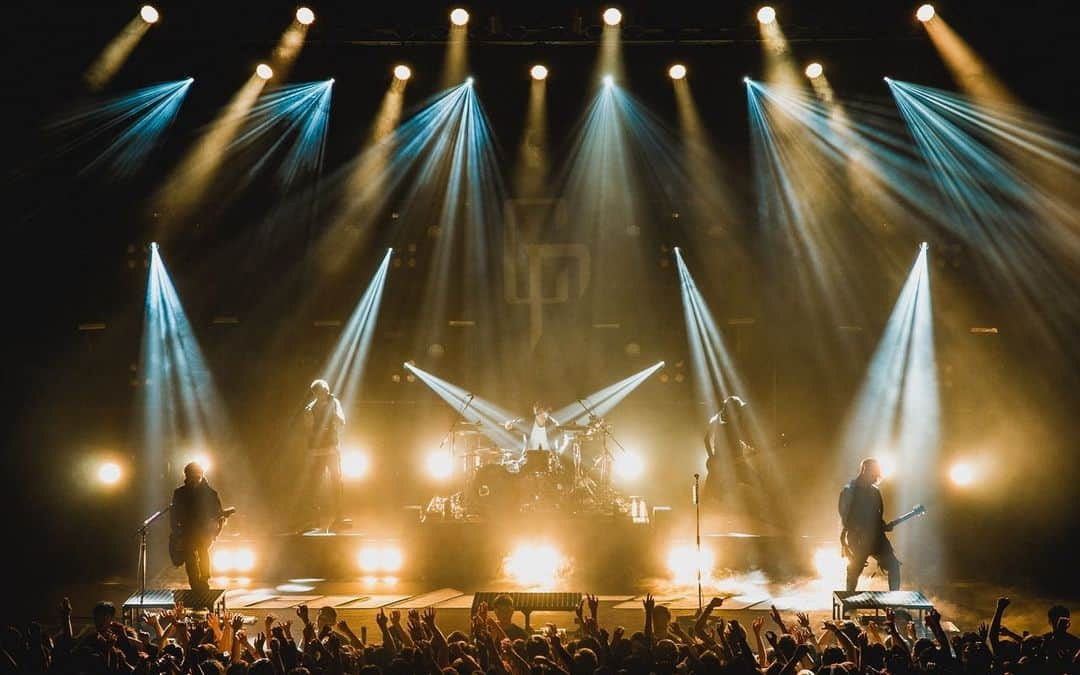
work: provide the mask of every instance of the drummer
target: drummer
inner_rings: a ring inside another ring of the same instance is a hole
[[[531,425],[524,419],[509,420],[504,423],[504,427],[508,430],[514,430],[521,434],[524,442],[523,451],[532,450],[557,450],[558,432],[559,423],[550,415],[551,407],[541,402],[535,402],[532,407],[534,417],[531,421]]]

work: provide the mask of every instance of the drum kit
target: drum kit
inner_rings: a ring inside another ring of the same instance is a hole
[[[458,421],[448,434],[449,451],[454,460],[454,479],[459,491],[448,497],[434,497],[426,510],[427,516],[456,520],[497,517],[517,513],[555,512],[578,513],[610,513],[623,508],[622,500],[611,484],[614,459],[608,444],[612,427],[602,419],[591,415],[587,424],[569,424],[556,427],[558,441],[552,449],[511,450],[494,446],[479,423]]]

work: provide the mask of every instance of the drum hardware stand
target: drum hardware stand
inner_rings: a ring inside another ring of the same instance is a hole
[[[456,417],[452,421],[447,433],[443,438],[437,450],[441,451],[449,439],[450,443],[451,464],[452,466],[456,455],[456,439],[454,436],[454,429],[457,427],[459,420],[463,418],[464,414],[469,407],[475,395],[470,393],[467,397],[461,409]],[[466,489],[469,489],[467,484]]]
[[[589,416],[590,421],[596,420],[600,422],[599,428],[602,434],[601,440],[602,444],[601,460],[603,464],[601,470],[601,479],[599,488],[603,494],[604,502],[614,503],[613,491],[611,487],[611,473],[614,469],[614,457],[608,447],[607,442],[609,438],[623,453],[627,453],[626,449],[610,431],[608,427],[602,420],[583,400],[577,399],[579,403]]]

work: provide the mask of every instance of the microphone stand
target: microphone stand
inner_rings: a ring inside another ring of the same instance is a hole
[[[695,473],[692,493],[692,497],[695,508],[696,548],[697,553],[696,568],[696,573],[699,617],[703,607],[702,579],[701,570],[701,539],[700,516],[699,481],[699,474]]]
[[[475,396],[473,394],[469,394],[465,401],[464,405],[458,413],[457,417],[453,420],[447,433],[444,437],[438,449],[441,450],[452,435],[454,428],[458,422],[458,418],[462,418]],[[453,443],[451,446],[451,453],[454,449]]]
[[[139,538],[139,544],[138,567],[137,571],[140,599],[139,603],[141,612],[144,604],[146,589],[146,579],[148,560],[148,533],[150,525],[166,513],[171,510],[172,506],[171,504],[154,513],[144,520],[142,524],[138,529],[136,533]]]

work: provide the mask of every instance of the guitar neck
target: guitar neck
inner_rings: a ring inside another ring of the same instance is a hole
[[[891,521],[887,525],[887,527],[891,528],[903,523],[917,516],[921,513],[918,509],[914,509],[906,513]]]

